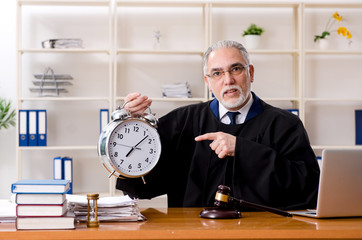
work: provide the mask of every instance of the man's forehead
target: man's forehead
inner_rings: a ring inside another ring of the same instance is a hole
[[[237,48],[219,48],[210,53],[210,54],[208,58],[208,67],[211,68],[219,68],[230,67],[236,64],[240,64],[245,65],[245,61],[242,54],[240,52]]]

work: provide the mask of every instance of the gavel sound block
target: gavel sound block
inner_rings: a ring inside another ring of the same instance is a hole
[[[240,214],[241,207],[247,207],[270,212],[280,215],[288,217],[292,217],[292,214],[278,209],[260,205],[258,204],[252,203],[242,200],[237,199],[230,196],[230,188],[224,185],[220,185],[216,193],[215,198],[215,203],[214,201],[215,208],[207,208],[201,211],[200,217],[207,218],[220,219],[224,219],[241,218],[241,212]]]

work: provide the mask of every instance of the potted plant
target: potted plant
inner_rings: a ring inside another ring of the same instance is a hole
[[[7,129],[11,126],[15,126],[15,110],[13,109],[11,109],[11,102],[6,100],[2,98],[0,98],[0,130],[3,128]]]
[[[245,47],[248,49],[256,49],[258,46],[260,41],[260,37],[263,32],[265,32],[266,31],[262,28],[253,23],[251,23],[249,27],[245,30],[244,31],[242,35],[244,38]]]
[[[348,44],[352,44],[351,43],[352,34],[348,31],[346,27],[340,27],[336,30],[332,30],[332,28],[336,22],[338,22],[342,21],[342,16],[337,12],[335,12],[329,19],[324,30],[321,34],[322,35],[315,35],[314,39],[314,43],[315,42],[319,44],[319,48],[323,50],[328,48],[328,40],[327,36],[330,36],[332,32],[337,32],[338,34],[343,36],[347,38],[348,42]]]

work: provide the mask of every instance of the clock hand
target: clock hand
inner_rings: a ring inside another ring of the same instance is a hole
[[[133,147],[128,145],[117,143],[115,144],[127,147],[131,148]],[[137,147],[135,147],[135,149],[139,150],[143,150],[141,148]]]
[[[127,158],[130,154],[130,153],[134,151],[134,149],[136,149],[138,145],[144,141],[148,136],[149,135],[146,136],[133,147],[132,147],[128,153],[126,155]]]

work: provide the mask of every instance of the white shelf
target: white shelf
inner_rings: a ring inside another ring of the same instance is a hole
[[[304,101],[307,102],[362,102],[362,98],[331,98],[304,98]]]
[[[305,54],[317,54],[334,55],[362,55],[362,51],[351,51],[333,50],[307,50],[306,49]]]
[[[105,6],[109,5],[110,1],[111,0],[18,0],[18,4],[21,5],[44,5],[67,6]]]
[[[23,53],[99,53],[110,54],[110,50],[108,49],[83,49],[73,48],[55,49],[48,49],[50,48],[40,49],[34,48],[32,49],[22,49],[18,50],[18,52]]]
[[[19,147],[19,150],[24,151],[46,151],[63,150],[97,150],[97,146],[96,145],[92,146],[79,146],[73,145],[71,146],[53,146],[35,147]]]
[[[192,55],[203,55],[203,51],[195,51],[189,50],[191,51],[177,50],[159,50],[141,49],[118,49],[117,52],[117,54],[122,54],[120,53],[127,54],[169,54]]]
[[[105,101],[110,102],[111,100],[111,98],[107,97],[31,97],[27,98],[22,98],[18,99],[22,102],[29,101]]]

